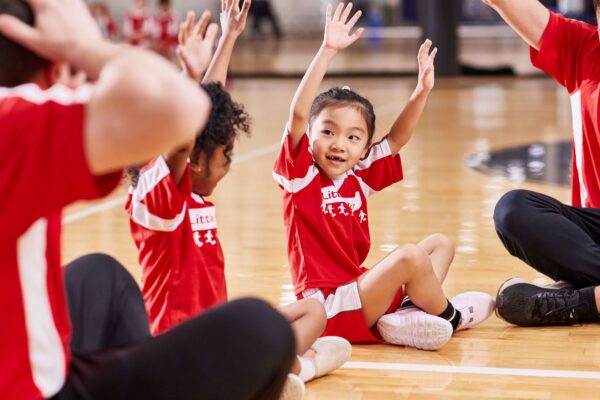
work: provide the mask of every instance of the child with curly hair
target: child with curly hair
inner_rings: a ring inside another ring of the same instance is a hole
[[[232,101],[230,96],[223,88],[234,43],[243,29],[250,2],[246,1],[240,11],[237,0],[223,0],[221,19],[223,34],[201,85],[212,100],[212,108],[207,125],[192,143],[172,153],[159,157],[142,168],[130,170],[131,184],[126,208],[130,218],[131,233],[139,252],[139,261],[143,269],[142,290],[151,322],[152,334],[159,334],[217,304],[228,301],[224,271],[224,256],[218,239],[215,206],[204,198],[211,194],[220,180],[229,172],[235,139],[241,135],[249,135],[249,118],[241,105]],[[284,399],[296,399],[302,396],[305,382],[326,374],[337,368],[350,358],[351,346],[346,340],[336,337],[319,338],[325,326],[326,318],[322,305],[314,300],[302,300],[278,309],[292,325],[296,338],[297,358],[283,395]],[[209,23],[210,14],[206,11],[195,26],[195,16],[190,12],[182,25],[178,54],[183,69],[190,78],[200,80],[210,56],[211,45],[218,27]]]

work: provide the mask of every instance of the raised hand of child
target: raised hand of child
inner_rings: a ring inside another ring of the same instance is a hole
[[[94,49],[102,39],[101,33],[83,0],[27,0],[35,15],[35,26],[30,26],[13,16],[6,14],[0,14],[0,34],[5,36],[22,45],[44,58],[54,61],[66,61],[73,65],[78,66],[89,51]]]
[[[430,51],[432,46],[432,41],[428,39],[420,46],[418,54],[418,59],[419,71],[417,87],[420,90],[426,93],[430,92],[434,86],[435,80],[435,75],[434,62],[438,49],[434,47],[433,51]]]
[[[177,54],[183,70],[189,77],[199,82],[203,74],[210,62],[214,45],[218,31],[218,26],[214,23],[210,23],[211,13],[205,10],[196,24],[195,19],[195,13],[189,10],[186,20],[180,25],[179,40],[179,45],[177,49]]]
[[[221,0],[222,8],[220,16],[221,27],[223,35],[231,37],[235,39],[242,33],[245,28],[248,14],[251,4],[251,0],[244,0],[243,4],[240,11],[239,0]]]
[[[332,5],[329,4],[326,11],[326,22],[323,45],[328,49],[336,51],[344,49],[352,44],[362,35],[364,28],[359,28],[352,35],[350,32],[360,17],[362,12],[358,11],[349,19],[352,8],[352,3],[348,3],[344,8],[344,3],[339,3],[332,17]]]

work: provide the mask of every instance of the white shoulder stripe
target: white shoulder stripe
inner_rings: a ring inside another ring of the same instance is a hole
[[[37,84],[30,83],[12,88],[8,88],[0,87],[0,100],[7,98],[21,98],[31,103],[39,105],[49,102],[54,102],[63,105],[84,104],[88,102],[92,95],[93,91],[93,85],[89,84],[84,85],[76,90],[72,90],[65,86],[57,84],[46,90],[42,90]]]
[[[273,176],[274,180],[278,183],[288,192],[293,193],[297,193],[307,187],[314,179],[319,173],[318,169],[313,165],[311,165],[308,170],[306,175],[304,177],[295,179],[289,180],[283,176],[273,172]]]
[[[184,203],[182,209],[174,218],[170,219],[162,218],[151,213],[148,209],[146,205],[142,202],[148,193],[154,189],[159,182],[170,174],[170,171],[162,155],[157,160],[154,165],[140,174],[136,188],[130,187],[129,192],[133,198],[131,199],[132,209],[131,216],[134,222],[148,229],[157,231],[168,232],[175,231],[184,219],[186,210],[186,204]]]
[[[367,169],[376,161],[391,155],[391,150],[387,138],[380,142],[373,145],[369,150],[367,157],[364,159],[359,161],[354,168],[356,170],[362,170]]]
[[[376,191],[364,182],[362,178],[357,175],[352,171],[348,172],[357,179],[363,192],[366,198],[367,197],[368,197],[375,193],[376,193]]]
[[[581,207],[586,207],[586,202],[588,198],[587,190],[584,178],[585,177],[583,169],[584,160],[583,159],[583,128],[581,102],[581,92],[580,90],[570,95],[572,114],[573,140],[575,157],[575,163],[577,168],[578,176],[573,178],[579,180]]]
[[[33,380],[44,398],[50,398],[60,390],[64,383],[66,372],[65,368],[66,358],[58,329],[55,324],[49,299],[47,278],[48,274],[48,264],[46,259],[47,237],[47,219],[39,219],[18,239],[17,246],[18,268],[22,292],[28,343],[29,359]]]

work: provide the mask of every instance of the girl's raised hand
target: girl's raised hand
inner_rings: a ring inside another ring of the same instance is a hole
[[[208,66],[210,62],[214,45],[218,31],[218,26],[210,21],[210,11],[204,11],[197,24],[195,21],[195,13],[189,10],[186,20],[180,25],[179,41],[179,45],[177,49],[177,55],[181,64],[182,68],[189,77],[199,82],[202,75]]]
[[[348,3],[344,8],[344,3],[339,3],[332,17],[332,4],[328,5],[326,13],[326,23],[323,43],[326,48],[337,51],[344,49],[352,44],[362,35],[364,28],[359,28],[352,35],[350,32],[360,17],[362,12],[358,11],[349,19],[352,8],[352,3]]]
[[[433,89],[435,81],[435,75],[434,62],[438,49],[434,47],[433,51],[430,51],[432,46],[432,41],[428,39],[420,46],[418,54],[419,75],[417,87],[427,93]]]
[[[245,28],[248,14],[251,4],[251,0],[244,0],[241,9],[240,9],[238,0],[221,0],[221,10],[220,19],[223,36],[232,35],[236,38],[242,33]]]

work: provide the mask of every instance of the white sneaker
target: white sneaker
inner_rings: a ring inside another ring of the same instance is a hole
[[[468,329],[475,326],[488,319],[494,311],[495,307],[495,302],[492,296],[486,293],[472,291],[459,294],[451,299],[450,301],[457,310],[461,312],[461,319],[456,330],[457,331]]]
[[[298,375],[293,374],[289,373],[287,378],[282,392],[279,400],[300,400],[304,397],[305,387],[304,383]]]
[[[328,336],[317,339],[311,347],[302,357],[312,360],[315,366],[315,378],[323,376],[337,369],[350,359],[352,349],[351,345],[346,339],[335,336]]]
[[[436,350],[444,346],[451,338],[453,331],[451,323],[443,318],[428,314],[414,306],[409,308],[400,309],[393,313],[382,316],[377,323],[378,330],[385,341],[392,344],[408,346],[424,350]]]

